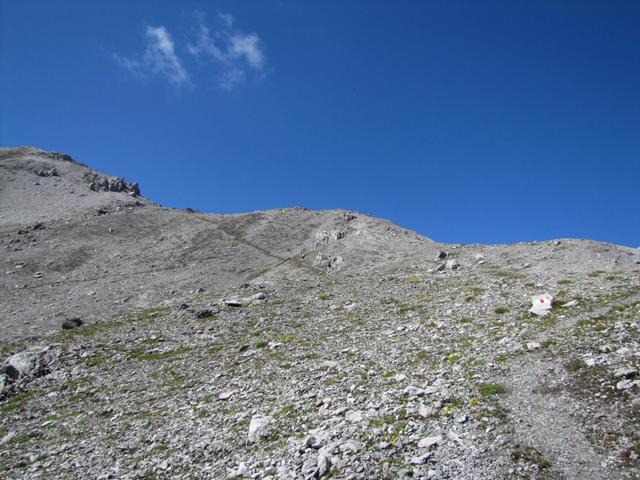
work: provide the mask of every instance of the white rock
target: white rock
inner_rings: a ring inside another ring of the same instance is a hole
[[[580,303],[576,300],[572,300],[562,305],[563,308],[574,307],[572,306],[576,306]]]
[[[446,268],[450,270],[455,270],[459,268],[460,266],[459,262],[455,259],[451,259],[446,262]]]
[[[250,423],[248,433],[248,440],[253,443],[258,441],[261,437],[266,436],[267,432],[267,428],[269,424],[273,421],[273,417],[257,414],[252,417]]]
[[[526,343],[527,350],[531,351],[536,350],[541,348],[541,344],[538,342],[532,341]]]
[[[532,306],[529,311],[529,312],[538,316],[545,316],[550,313],[552,306],[553,298],[554,297],[547,293],[539,295],[535,295],[531,297]]]

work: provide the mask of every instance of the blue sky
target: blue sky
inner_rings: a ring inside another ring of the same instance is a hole
[[[628,1],[321,1],[58,1],[0,0],[0,145],[30,145],[67,152],[96,169],[140,182],[145,196],[166,206],[227,213],[300,205],[314,209],[345,208],[383,217],[442,242],[497,243],[571,237],[595,239],[639,247],[640,241],[640,2]]]

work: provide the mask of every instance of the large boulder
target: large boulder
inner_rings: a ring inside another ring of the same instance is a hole
[[[7,358],[5,362],[4,369],[4,374],[14,381],[26,378],[30,378],[42,376],[49,373],[49,368],[55,357],[55,349],[49,345],[45,347],[34,347],[15,354]]]

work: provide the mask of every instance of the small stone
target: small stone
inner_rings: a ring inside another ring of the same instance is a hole
[[[417,447],[422,448],[431,449],[432,447],[437,445],[441,443],[443,440],[443,436],[441,435],[436,435],[434,436],[426,437],[420,440]]]
[[[68,330],[77,328],[81,326],[84,322],[79,318],[69,318],[71,319],[66,319],[62,324],[62,329]]]
[[[541,348],[541,344],[538,342],[532,341],[526,343],[527,350],[532,351],[537,350]]]
[[[624,390],[629,389],[634,386],[636,382],[633,381],[629,379],[625,379],[618,382],[617,381],[616,388],[618,390]]]
[[[322,448],[325,444],[326,443],[326,439],[322,437],[313,435],[309,435],[305,438],[304,443],[304,445],[309,448],[318,449]]]
[[[442,251],[441,251],[437,254],[436,259],[437,259],[441,260],[447,257],[448,254],[446,252]]]
[[[580,303],[576,300],[572,300],[568,302],[561,305],[563,308],[567,308],[576,306]]]
[[[421,403],[419,407],[418,413],[421,417],[425,418],[429,418],[435,415],[435,411],[432,407],[425,404]]]
[[[446,262],[446,268],[450,270],[455,270],[459,268],[460,266],[459,262],[455,259],[451,259]]]
[[[410,398],[421,397],[425,396],[426,392],[424,389],[421,389],[415,386],[411,385],[412,386],[407,386],[403,391],[403,395],[410,397]]]
[[[431,453],[433,452],[427,452],[423,454],[411,457],[409,461],[410,464],[417,465],[421,465],[426,463],[433,454]]]
[[[224,392],[223,392],[218,395],[218,399],[224,401],[229,399],[233,396],[234,392],[232,391],[226,391]]]
[[[195,311],[194,314],[195,317],[200,319],[210,317],[214,315],[215,313],[213,310],[209,309],[201,309]]]

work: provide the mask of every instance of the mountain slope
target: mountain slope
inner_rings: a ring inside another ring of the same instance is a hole
[[[640,255],[633,249],[578,239],[494,246],[440,244],[384,221],[345,210],[314,212],[299,208],[231,215],[216,215],[162,208],[140,196],[132,183],[104,177],[62,155],[25,148],[0,150],[0,219],[1,237],[0,315],[5,373],[0,380],[6,398],[0,402],[0,476],[8,478],[470,478],[638,478],[640,445]],[[531,296],[547,292],[556,298],[549,316],[530,315]],[[81,327],[61,331],[63,320],[76,316],[85,322]]]

